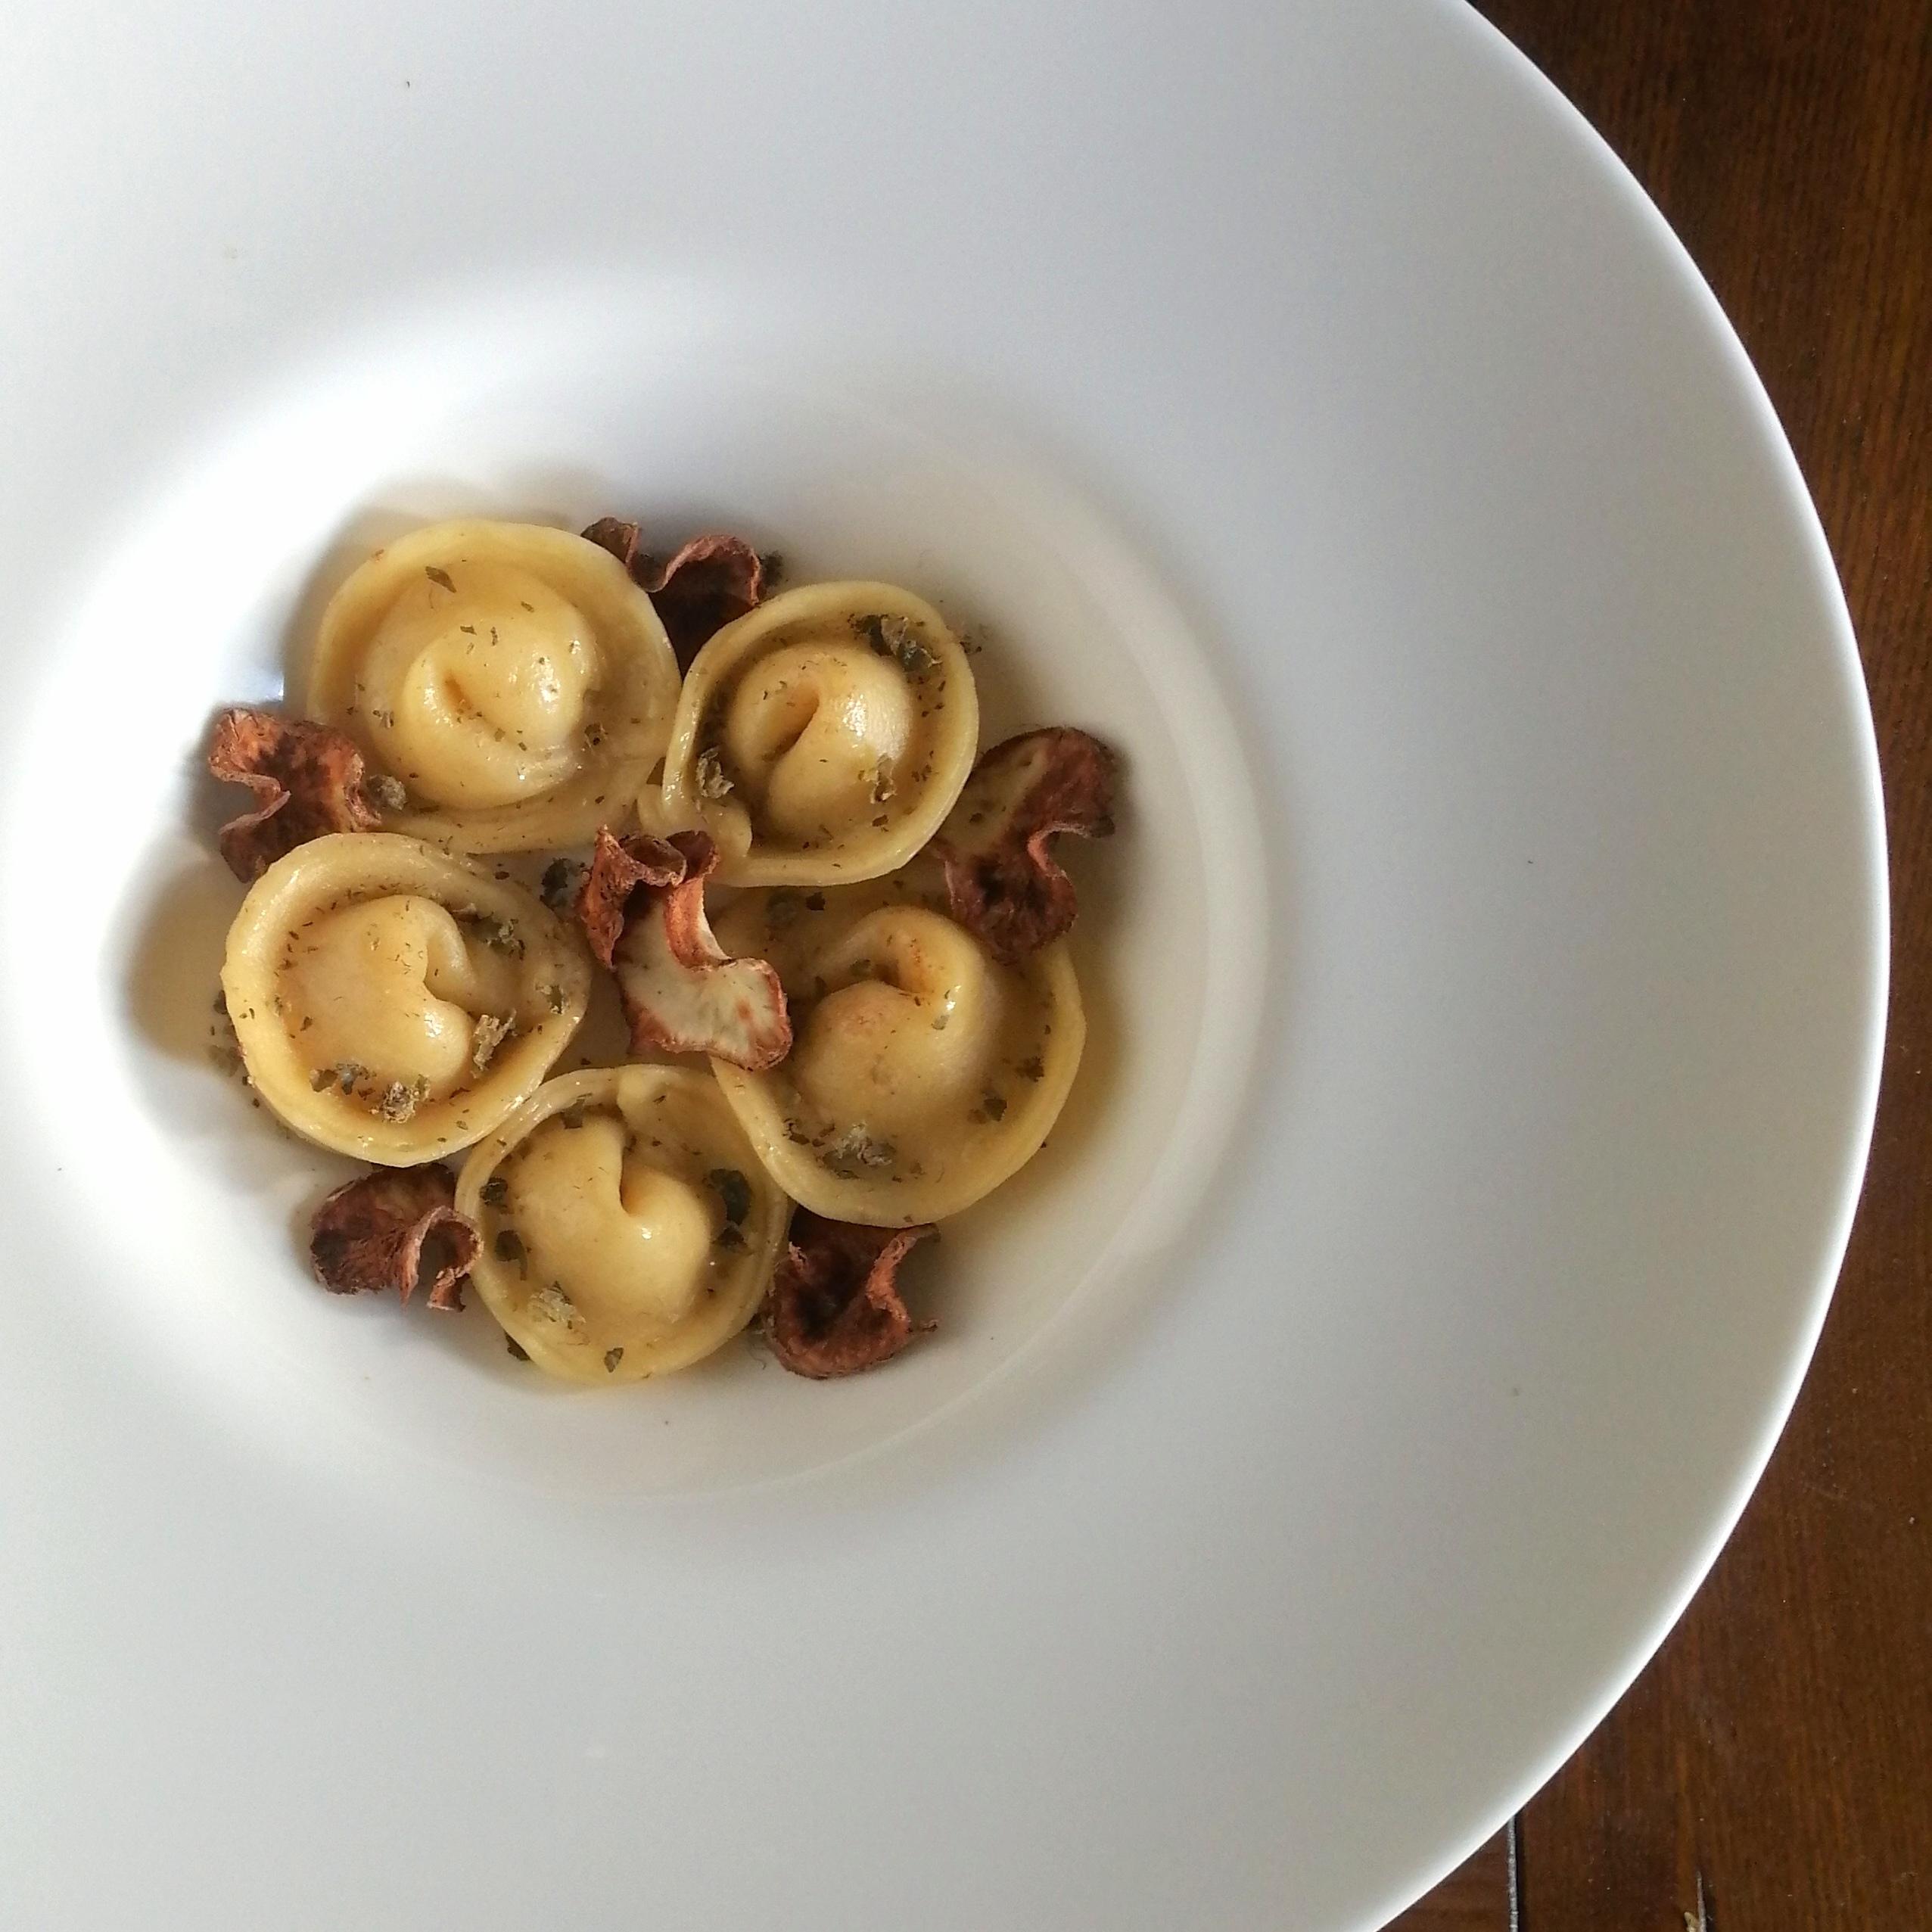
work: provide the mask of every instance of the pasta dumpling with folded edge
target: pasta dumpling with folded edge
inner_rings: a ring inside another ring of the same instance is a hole
[[[679,675],[669,641],[651,599],[609,552],[576,534],[543,526],[474,520],[443,523],[415,531],[374,553],[339,588],[324,614],[307,692],[310,714],[350,734],[377,770],[402,786],[407,801],[389,824],[452,850],[482,853],[531,850],[586,842],[599,823],[627,807],[665,751],[677,699]]]
[[[269,867],[251,888],[229,930],[222,978],[224,999],[244,1065],[260,1096],[293,1130],[319,1144],[381,1165],[403,1166],[433,1160],[475,1142],[540,1084],[582,1020],[591,987],[592,964],[579,938],[527,890],[481,866],[396,833],[329,834],[297,847]]]
[[[720,882],[742,885],[848,883],[882,876],[909,860],[936,832],[966,782],[977,749],[978,699],[972,671],[960,642],[931,605],[899,587],[870,581],[809,584],[776,596],[717,631],[692,663],[680,697],[661,785],[641,794],[639,812],[647,831],[705,829],[720,847]]]
[[[952,917],[936,866],[926,860],[881,880],[820,892],[781,888],[744,894],[715,923],[726,950],[766,958],[779,974],[793,1022],[795,1044],[786,1060],[761,1073],[714,1062],[718,1082],[773,1178],[796,1201],[829,1219],[894,1227],[943,1219],[983,1198],[1032,1158],[1059,1114],[1077,1071],[1084,1040],[1084,1017],[1073,967],[1063,941],[1045,947],[1018,965],[1003,965]]]
[[[470,1278],[492,1314],[533,1364],[562,1378],[590,1383],[633,1382],[689,1366],[743,1331],[762,1302],[782,1249],[792,1205],[758,1164],[738,1121],[708,1073],[682,1067],[635,1066],[588,1070],[549,1081],[471,1153],[459,1178],[456,1203],[482,1237]]]

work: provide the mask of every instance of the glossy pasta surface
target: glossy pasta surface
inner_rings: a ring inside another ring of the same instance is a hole
[[[470,1155],[459,1180],[456,1205],[480,1229],[483,1246],[471,1277],[489,1310],[533,1363],[559,1377],[593,1383],[632,1381],[682,1368],[708,1355],[746,1327],[762,1300],[782,1247],[792,1205],[760,1167],[738,1122],[709,1074],[690,1069],[641,1066],[585,1071],[548,1082]]]
[[[702,826],[720,845],[722,882],[745,885],[847,883],[883,875],[910,858],[936,831],[969,774],[978,741],[978,700],[971,669],[960,642],[930,605],[897,586],[865,581],[807,585],[777,596],[720,630],[702,649],[686,678],[661,782],[639,800],[647,830]]]
[[[480,852],[533,850],[587,840],[600,822],[624,812],[666,748],[679,683],[670,645],[651,601],[608,552],[571,532],[535,525],[466,520],[422,528],[377,552],[344,583],[325,611],[309,689],[310,714],[353,736],[376,769],[401,782],[409,808],[390,821],[397,828],[454,850]]]
[[[537,1086],[575,1031],[588,1000],[592,965],[579,939],[526,890],[483,866],[399,834],[329,835],[299,847],[271,866],[251,888],[229,932],[222,973],[223,995],[245,1066],[263,1098],[291,1128],[319,1144],[383,1165],[406,1165],[434,1159],[477,1140]]]
[[[1079,1066],[1085,1023],[1073,966],[1064,944],[1050,945],[1018,969],[1002,966],[949,916],[934,869],[923,864],[863,885],[807,892],[785,888],[746,894],[716,922],[724,946],[768,958],[779,973],[791,1009],[795,1040],[789,1057],[763,1074],[714,1063],[719,1083],[772,1176],[792,1198],[828,1218],[890,1227],[938,1220],[982,1199],[1034,1156],[1058,1115]]]

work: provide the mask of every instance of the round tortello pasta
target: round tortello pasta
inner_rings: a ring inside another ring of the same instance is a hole
[[[888,1227],[938,1221],[982,1199],[1032,1158],[1058,1116],[1077,1072],[1086,1028],[1074,967],[1063,942],[1045,947],[1018,966],[1002,965],[950,916],[936,868],[925,862],[879,880],[836,889],[773,888],[746,893],[715,922],[726,949],[769,960],[783,983],[795,1034],[790,1056],[762,1073],[713,1062],[720,1085],[772,1177],[795,1200],[828,1218]]]
[[[309,713],[353,737],[376,771],[400,783],[407,802],[390,824],[450,849],[482,853],[533,850],[587,842],[598,825],[625,811],[666,749],[679,679],[669,640],[649,599],[609,552],[574,534],[549,527],[477,520],[443,523],[417,530],[375,552],[337,591],[323,617],[309,686]]]
[[[229,931],[222,978],[225,1000],[249,1077],[266,1102],[294,1131],[322,1146],[381,1165],[401,1166],[432,1160],[476,1141],[540,1084],[581,1021],[590,993],[592,964],[579,937],[524,888],[481,865],[398,834],[331,834],[297,847],[268,869],[251,888]]]
[[[869,581],[807,585],[778,596],[717,631],[698,654],[685,679],[661,783],[642,795],[639,813],[647,831],[705,829],[720,848],[720,882],[742,885],[848,883],[881,876],[908,860],[935,832],[967,779],[978,745],[978,700],[972,674],[960,641],[929,604],[897,586]]]
[[[482,1243],[470,1277],[490,1311],[530,1361],[550,1374],[582,1383],[629,1382],[682,1368],[709,1355],[746,1327],[763,1300],[783,1244],[792,1204],[760,1166],[736,1118],[708,1073],[687,1068],[636,1066],[584,1071],[549,1081],[471,1153],[459,1179],[457,1208],[478,1227]]]

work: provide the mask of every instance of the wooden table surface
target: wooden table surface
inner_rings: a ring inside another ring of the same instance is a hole
[[[1396,1925],[1418,1932],[1932,1932],[1932,0],[1479,0],[1479,9],[1521,46],[1601,130],[1661,207],[1712,284],[1763,376],[1815,497],[1848,593],[1871,695],[1887,792],[1895,934],[1890,1032],[1871,1167],[1833,1311],[1790,1426],[1738,1532],[1674,1635],[1598,1733],[1495,1843]]]

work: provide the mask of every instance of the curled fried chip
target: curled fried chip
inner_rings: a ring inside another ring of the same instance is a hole
[[[605,966],[613,966],[614,950],[624,929],[627,908],[633,895],[642,888],[663,888],[677,885],[686,874],[685,854],[667,841],[645,834],[621,839],[606,827],[598,829],[592,859],[575,898],[577,916],[595,954]]]
[[[795,1213],[786,1252],[779,1261],[767,1297],[764,1325],[772,1351],[786,1369],[810,1378],[827,1379],[854,1374],[887,1361],[934,1324],[913,1321],[896,1286],[898,1267],[914,1244],[936,1231],[929,1224],[893,1230],[827,1220],[801,1208]]]
[[[596,520],[581,531],[583,538],[607,550],[633,575],[640,554],[641,527],[635,522],[606,516]]]
[[[652,599],[671,642],[680,670],[686,669],[711,634],[754,608],[767,591],[767,565],[748,542],[731,534],[713,533],[695,537],[663,563],[640,550],[640,527],[625,520],[605,517],[590,524],[581,534],[616,556]]]
[[[704,882],[719,861],[716,845],[703,832],[680,832],[662,841],[647,837],[619,841],[602,832],[579,907],[587,935],[616,972],[635,1048],[705,1053],[748,1070],[763,1071],[781,1061],[791,1049],[792,1032],[785,997],[776,971],[763,958],[731,958],[720,947],[705,916]],[[666,879],[665,853],[677,861],[676,875]],[[604,950],[614,916],[618,929]]]
[[[1110,748],[1086,733],[1070,727],[1050,727],[1019,734],[994,747],[981,757],[934,844],[944,867],[952,917],[978,937],[1000,962],[1014,966],[1066,932],[1075,922],[1078,902],[1073,883],[1051,855],[1050,841],[1063,831],[1094,837],[1110,835],[1118,760]]]
[[[331,1292],[344,1294],[394,1289],[406,1303],[419,1284],[427,1287],[429,1306],[448,1311],[462,1309],[463,1280],[479,1252],[480,1237],[471,1221],[456,1210],[454,1178],[440,1165],[372,1171],[334,1190],[320,1204],[313,1217],[310,1250],[315,1274]]]
[[[367,776],[362,752],[347,735],[330,726],[249,708],[232,708],[219,717],[207,758],[208,770],[219,780],[245,786],[255,795],[256,808],[225,823],[217,835],[222,854],[238,878],[252,881],[291,850],[325,833],[374,830],[382,821],[372,797],[393,781]]]

